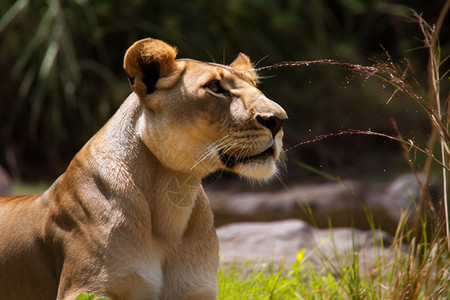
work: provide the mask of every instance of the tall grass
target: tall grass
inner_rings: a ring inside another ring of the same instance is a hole
[[[432,130],[430,138],[423,152],[427,154],[427,160],[423,170],[426,177],[423,183],[417,178],[422,187],[422,197],[416,222],[417,226],[416,231],[421,233],[420,226],[425,221],[435,221],[434,233],[439,234],[440,227],[444,224],[447,243],[450,250],[450,221],[448,211],[448,197],[449,189],[448,185],[450,132],[449,127],[450,123],[449,106],[450,94],[444,95],[445,100],[441,99],[441,84],[449,70],[445,70],[441,76],[441,50],[439,44],[439,34],[445,17],[450,6],[450,0],[446,0],[435,25],[431,26],[416,12],[412,10],[412,20],[418,24],[423,36],[423,46],[428,51],[427,87],[423,88],[417,79],[410,63],[405,59],[402,64],[395,64],[390,56],[386,51],[384,61],[378,60],[370,67],[351,66],[353,70],[368,76],[375,76],[394,87],[395,91],[389,99],[388,104],[398,91],[405,94],[428,116]],[[432,164],[436,159],[433,153],[437,143],[440,147],[440,158],[438,162],[442,172],[443,200],[442,198],[443,207],[436,207],[431,202],[428,189],[430,180]],[[441,209],[445,217],[443,221],[438,219],[442,217],[436,212],[436,208]],[[413,142],[409,138],[408,143],[413,146]],[[399,133],[399,140],[405,141]],[[408,161],[412,161],[413,157],[409,156]],[[403,148],[407,153],[409,149]]]
[[[416,12],[412,10],[412,20],[418,23],[423,35],[424,48],[428,51],[428,65],[427,74],[428,84],[426,88],[422,87],[416,78],[411,64],[405,59],[401,65],[395,63],[386,51],[385,55],[386,59],[382,61],[378,60],[372,67],[350,66],[356,71],[368,76],[375,76],[393,86],[395,90],[388,102],[399,92],[406,94],[428,117],[431,125],[432,131],[430,138],[423,152],[427,154],[427,160],[423,170],[426,176],[425,181],[421,182],[417,176],[417,180],[422,187],[422,198],[420,202],[419,213],[416,220],[416,232],[421,233],[421,225],[425,222],[434,221],[435,225],[433,234],[439,235],[440,229],[445,226],[445,234],[448,246],[450,250],[450,222],[448,210],[448,176],[449,168],[450,123],[449,106],[450,94],[446,95],[445,101],[441,99],[441,84],[449,70],[444,71],[442,77],[440,72],[441,66],[441,50],[439,46],[439,34],[445,17],[450,6],[450,0],[446,0],[435,26],[431,26]],[[431,201],[428,190],[432,166],[432,162],[437,160],[433,153],[437,143],[440,147],[440,159],[438,163],[442,171],[442,180],[443,192],[442,207],[436,207]],[[443,211],[444,218],[440,219],[441,215],[435,212],[437,208]],[[411,139],[407,139],[410,146],[414,145]],[[399,132],[399,139],[406,142],[402,137]],[[409,156],[408,161],[412,161],[413,157]],[[443,110],[445,106],[448,111]],[[407,151],[411,149],[403,148]]]
[[[412,139],[404,138],[399,131],[397,136],[392,136],[387,134],[362,130],[343,130],[339,132],[322,135],[295,145],[285,151],[289,151],[302,145],[318,141],[326,138],[347,135],[375,135],[398,141],[402,146],[412,169],[416,173],[416,168],[414,164],[414,152],[419,151],[427,156],[423,171],[426,176],[423,182],[416,176],[418,182],[422,188],[422,197],[419,208],[419,213],[416,218],[416,233],[422,233],[421,227],[423,223],[429,222],[428,230],[432,230],[431,235],[439,235],[444,227],[447,243],[450,250],[450,226],[448,196],[449,192],[448,179],[448,172],[450,172],[450,164],[449,160],[450,152],[450,94],[444,95],[445,101],[441,97],[441,86],[450,70],[441,71],[442,61],[448,60],[449,56],[441,60],[441,50],[439,46],[439,34],[445,17],[450,7],[450,0],[447,0],[441,11],[436,25],[431,26],[417,13],[411,10],[412,14],[411,20],[418,24],[423,36],[423,47],[428,51],[427,86],[424,88],[416,77],[412,66],[406,58],[399,63],[395,62],[385,49],[383,59],[375,58],[373,66],[366,66],[328,59],[305,61],[299,61],[283,62],[269,66],[258,68],[258,71],[282,67],[308,66],[312,64],[329,65],[340,65],[364,76],[366,80],[370,77],[375,77],[394,87],[394,91],[386,103],[388,103],[400,92],[408,96],[418,108],[422,110],[428,117],[432,130],[430,137],[425,147],[418,145]],[[431,202],[428,191],[433,164],[441,168],[443,192],[442,205],[436,205]],[[439,144],[440,153],[438,158],[433,154],[437,144]],[[398,131],[395,121],[394,128]],[[414,150],[412,156],[410,150]]]

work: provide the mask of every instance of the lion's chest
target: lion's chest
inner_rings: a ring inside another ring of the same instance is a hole
[[[201,190],[199,185],[177,184],[173,185],[160,195],[161,198],[154,202],[153,206],[151,209],[151,226],[152,236],[159,240],[169,244],[178,244],[186,230],[190,218],[196,201]]]
[[[177,244],[180,242],[186,230],[191,212],[193,208],[183,208],[179,207],[179,208],[162,211],[158,214],[159,218],[152,218],[152,235],[154,239],[162,242],[162,244],[172,245]]]
[[[147,245],[143,247],[132,256],[129,256],[130,265],[134,279],[135,286],[133,291],[134,299],[160,299],[161,296],[168,284],[178,286],[175,282],[184,277],[181,270],[175,271],[171,270],[167,274],[167,269],[171,269],[175,267],[171,262],[184,255],[183,252],[185,249],[185,241],[182,239],[175,241],[168,241],[163,237],[154,235],[147,241]],[[172,277],[173,274],[178,274],[176,277]]]
[[[163,189],[154,195],[153,199],[147,199],[148,209],[142,204],[142,209],[134,210],[132,217],[124,219],[135,221],[131,224],[127,222],[117,224],[116,232],[120,232],[118,239],[113,242],[116,246],[113,254],[115,261],[119,264],[123,271],[122,275],[131,279],[133,283],[131,299],[159,299],[168,283],[178,286],[175,282],[186,276],[179,277],[181,270],[167,273],[168,269],[181,268],[177,263],[173,264],[174,258],[181,257],[188,247],[189,239],[185,239],[185,234],[189,229],[189,221],[192,215],[201,187],[183,189],[184,185],[177,185],[175,190],[173,184],[170,189]],[[173,273],[178,275],[173,277]]]
[[[135,283],[135,295],[134,299],[138,300],[143,299],[158,299],[161,293],[163,285],[163,274],[161,265],[159,261],[154,261],[150,263],[142,262],[135,262],[137,263],[135,272],[138,277]]]
[[[192,212],[192,207],[180,207],[169,201],[166,205],[160,207],[155,206],[151,214],[151,225],[147,227],[151,228],[151,232],[139,237],[135,237],[128,245],[134,244],[135,252],[128,258],[132,272],[136,278],[133,299],[159,299],[164,288],[167,277],[163,272],[168,260],[171,260],[171,256],[178,256],[185,246],[184,244],[183,235],[187,229],[187,225]],[[139,240],[143,242],[138,243]]]

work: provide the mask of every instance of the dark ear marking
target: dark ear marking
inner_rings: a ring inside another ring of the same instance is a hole
[[[175,48],[159,40],[148,38],[135,42],[127,51],[124,58],[124,68],[129,78],[130,83],[134,92],[137,94],[140,99],[144,99],[149,94],[155,92],[158,80],[170,76],[176,69],[175,59],[177,52]]]
[[[153,93],[156,89],[156,84],[159,78],[160,78],[160,74],[159,65],[156,63],[150,63],[146,64],[140,64],[141,67],[143,72],[143,76],[142,80],[146,87],[147,93],[148,94],[149,94]]]

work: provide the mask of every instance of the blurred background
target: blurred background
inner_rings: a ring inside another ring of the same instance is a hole
[[[82,146],[111,116],[131,91],[122,68],[122,59],[127,48],[135,41],[147,37],[159,38],[179,48],[179,56],[228,64],[241,52],[247,53],[259,68],[283,61],[308,60],[329,58],[369,66],[374,58],[382,58],[385,48],[396,62],[408,57],[419,81],[426,87],[427,52],[423,47],[421,29],[411,18],[410,8],[418,12],[430,25],[435,23],[445,1],[433,0],[390,1],[386,0],[219,0],[151,0],[112,1],[108,0],[4,0],[0,5],[0,132],[0,163],[15,182],[50,182],[63,172],[73,156]],[[419,145],[426,145],[430,129],[429,120],[411,100],[400,94],[387,103],[394,90],[377,79],[366,79],[338,66],[312,65],[294,68],[280,68],[262,71],[261,91],[285,108],[290,118],[285,127],[285,149],[320,135],[350,129],[370,130],[396,136],[399,132]],[[327,181],[322,173],[367,182],[387,181],[411,170],[398,143],[381,137],[358,135],[332,137],[288,150],[287,170],[281,178],[288,184]],[[450,26],[443,25],[440,37],[442,58],[449,54]],[[213,184],[219,179],[235,184],[235,177],[228,174],[215,174],[206,181]],[[425,159],[415,152],[413,162],[419,169]],[[284,188],[277,180],[271,183],[271,188]],[[448,80],[443,83],[443,94],[448,93]],[[393,128],[392,119],[398,124],[398,132]]]

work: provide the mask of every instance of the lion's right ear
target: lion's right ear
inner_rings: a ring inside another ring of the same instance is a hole
[[[156,89],[156,84],[159,79],[170,75],[175,70],[175,59],[177,52],[175,48],[159,40],[148,38],[135,42],[127,51],[124,58],[124,68],[129,78],[131,86],[134,92],[142,99],[147,95],[153,93]]]
[[[257,73],[254,69],[254,67],[250,60],[250,58],[246,55],[242,53],[239,53],[239,54],[235,60],[229,66],[246,72],[257,84],[259,81],[259,77]]]

